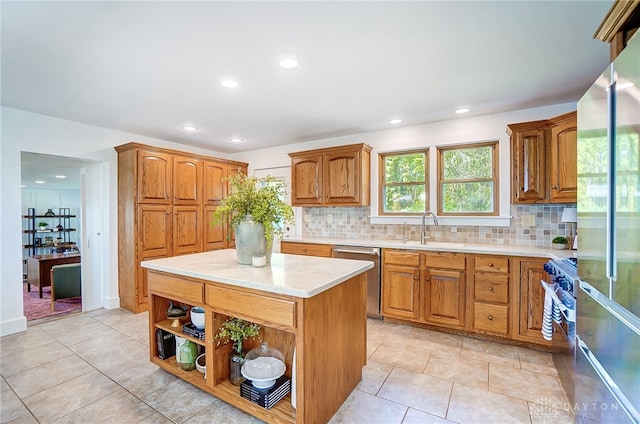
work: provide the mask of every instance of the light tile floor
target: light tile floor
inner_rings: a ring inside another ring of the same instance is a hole
[[[2,423],[257,423],[261,422],[151,364],[148,359],[148,314],[135,314],[122,310],[100,310],[30,326],[26,332],[0,338],[0,363],[1,385],[0,414]],[[368,365],[363,369],[363,380],[332,418],[331,423],[404,424],[447,423],[574,423],[549,353],[374,320],[368,322]]]

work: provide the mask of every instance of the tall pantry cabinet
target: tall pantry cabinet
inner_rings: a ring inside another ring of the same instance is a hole
[[[233,243],[227,225],[211,226],[210,221],[212,213],[227,192],[226,177],[237,172],[247,173],[247,164],[191,154],[132,143],[115,147],[118,154],[118,177],[119,291],[121,307],[136,313],[148,310],[148,285],[139,262],[146,260],[232,247]]]

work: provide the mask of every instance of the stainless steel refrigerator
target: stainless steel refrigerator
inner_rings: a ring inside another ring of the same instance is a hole
[[[595,82],[578,103],[578,265],[579,287],[577,291],[577,342],[574,410],[582,422],[621,423],[640,423],[640,154],[640,33],[638,33],[616,59]]]

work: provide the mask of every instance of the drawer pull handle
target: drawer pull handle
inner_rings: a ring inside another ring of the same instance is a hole
[[[493,320],[493,316],[491,315],[489,315],[488,318],[491,322]]]
[[[493,263],[489,263],[488,265],[489,267],[493,267],[494,266]]]

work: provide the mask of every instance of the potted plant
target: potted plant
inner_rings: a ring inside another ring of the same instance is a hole
[[[266,256],[269,263],[274,236],[280,237],[285,224],[293,224],[293,209],[282,200],[285,193],[285,184],[274,177],[269,176],[262,178],[250,177],[240,173],[226,178],[229,184],[229,195],[222,200],[212,216],[211,225],[218,225],[229,221],[235,232],[235,240],[239,264],[252,264],[252,256]]]
[[[38,223],[38,229],[41,231],[46,230],[48,227],[48,223],[43,221]]]
[[[244,380],[241,374],[241,368],[243,364],[245,354],[243,346],[244,341],[250,338],[254,339],[259,335],[260,327],[259,325],[234,317],[229,317],[224,321],[215,337],[218,340],[217,345],[226,344],[232,341],[233,345],[229,358],[230,372],[230,380],[233,384],[238,385]]]
[[[552,246],[554,249],[561,250],[565,249],[567,245],[568,241],[566,237],[562,236],[556,236],[552,241]]]

